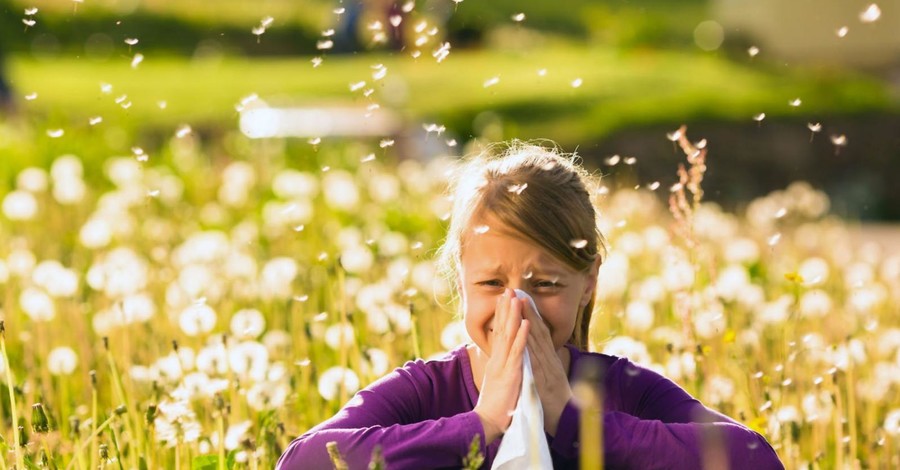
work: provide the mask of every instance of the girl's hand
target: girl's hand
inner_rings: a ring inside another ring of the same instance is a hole
[[[549,329],[533,308],[531,302],[526,301],[523,308],[526,320],[532,322],[527,341],[534,378],[543,409],[545,430],[550,436],[555,436],[559,420],[565,406],[573,395],[564,366],[561,361],[553,344]]]
[[[522,319],[522,302],[513,295],[511,289],[506,289],[498,300],[493,323],[490,356],[486,364],[479,398],[474,410],[480,418],[484,429],[486,442],[491,443],[507,429],[511,421],[511,415],[516,406],[521,387],[523,357],[529,331],[529,321]]]

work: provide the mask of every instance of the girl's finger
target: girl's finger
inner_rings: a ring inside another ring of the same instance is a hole
[[[518,367],[518,370],[521,370],[524,353],[529,336],[529,332],[531,323],[527,320],[522,320],[512,345],[509,363],[514,367]]]

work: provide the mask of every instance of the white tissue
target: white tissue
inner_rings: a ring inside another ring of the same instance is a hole
[[[493,461],[492,470],[500,469],[507,470],[530,469],[538,468],[547,469],[552,469],[552,461],[544,431],[543,411],[534,380],[529,353],[527,348],[524,353],[522,386],[516,408],[513,413],[511,424],[504,434],[497,455]],[[516,289],[515,293],[518,298],[528,300],[536,313],[538,311],[532,298],[524,291]]]

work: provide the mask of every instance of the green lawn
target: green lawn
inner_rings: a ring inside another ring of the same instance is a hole
[[[596,138],[629,124],[674,123],[695,119],[749,120],[760,111],[771,117],[790,115],[818,116],[897,108],[883,82],[844,72],[794,69],[789,73],[775,71],[761,63],[730,61],[720,56],[645,50],[622,52],[606,48],[560,45],[521,51],[454,51],[439,65],[428,53],[417,59],[407,56],[371,55],[325,57],[323,65],[314,69],[308,56],[289,59],[252,59],[228,57],[218,61],[194,62],[187,59],[149,56],[133,70],[130,56],[100,63],[78,58],[59,58],[48,62],[21,58],[11,61],[12,84],[21,95],[37,92],[37,99],[21,102],[25,110],[48,118],[51,126],[86,126],[90,116],[103,116],[103,125],[117,124],[129,129],[165,130],[186,122],[194,126],[235,127],[237,122],[236,103],[252,92],[273,103],[306,103],[337,100],[364,104],[372,101],[397,108],[413,119],[443,122],[460,133],[469,134],[473,116],[490,109],[502,117],[509,137],[548,137],[567,144]],[[350,84],[363,80],[377,89],[370,99],[350,90]],[[372,79],[372,66],[380,63],[388,67],[387,77],[377,82]],[[404,99],[390,98],[387,90],[403,90]],[[499,77],[499,83],[486,88],[483,84],[492,77]],[[787,101],[801,97],[801,107],[790,107]],[[100,83],[112,84],[112,92],[102,93]],[[580,88],[571,86],[575,79],[583,80]],[[546,76],[538,76],[538,69],[546,69]],[[157,105],[160,100],[167,102],[164,110]],[[114,102],[123,95],[128,95],[122,103]]]

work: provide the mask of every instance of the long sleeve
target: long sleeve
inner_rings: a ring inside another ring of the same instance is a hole
[[[426,370],[415,367],[404,367],[393,372],[360,392],[332,418],[311,429],[293,441],[281,457],[276,469],[332,468],[326,447],[327,442],[335,441],[339,451],[351,469],[367,468],[375,446],[380,444],[386,464],[393,469],[408,469],[460,467],[474,436],[480,436],[481,449],[485,448],[483,427],[476,413],[464,410],[464,406],[459,407],[461,412],[448,416],[433,399],[442,385],[443,374],[431,374]]]
[[[651,371],[637,366],[622,358],[610,365],[606,373],[604,398],[603,435],[604,462],[609,468],[680,469],[711,468],[746,469],[783,469],[775,451],[762,436],[725,416],[708,409],[673,382]],[[580,450],[579,433],[580,411],[573,402],[566,404],[550,449],[568,459],[577,459]]]

